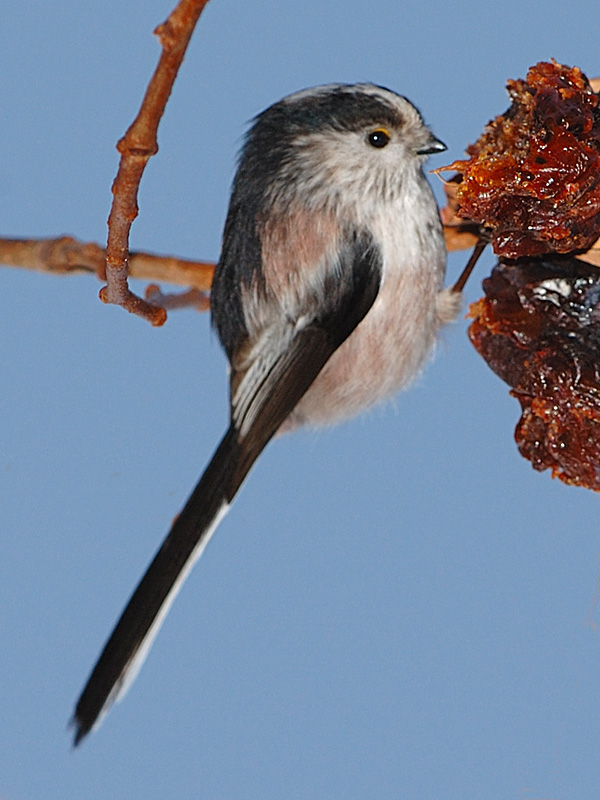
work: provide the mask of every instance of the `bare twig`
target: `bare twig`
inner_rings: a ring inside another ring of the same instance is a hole
[[[151,304],[170,310],[193,307],[200,311],[206,311],[210,306],[209,296],[207,292],[196,288],[191,288],[182,293],[163,293],[160,287],[154,284],[150,284],[146,289],[145,296],[146,300]]]
[[[59,238],[43,239],[0,239],[0,264],[54,274],[67,274],[79,272],[95,273],[101,281],[105,279],[105,250],[96,243],[82,243],[71,237],[65,236]],[[190,287],[205,293],[209,292],[214,268],[213,263],[192,261],[169,256],[160,256],[142,252],[131,252],[129,259],[129,275],[134,278]]]
[[[113,184],[113,202],[108,223],[109,228],[106,257],[106,286],[101,289],[100,296],[104,302],[121,305],[127,310],[143,317],[155,325],[162,325],[166,319],[165,310],[152,305],[131,292],[128,287],[129,259],[128,245],[130,228],[138,213],[137,194],[142,175],[148,161],[158,150],[157,130],[197,20],[209,0],[181,0],[166,21],[155,30],[163,49],[156,69],[151,79],[137,116],[117,146],[121,159],[117,175]]]
[[[476,243],[473,251],[466,265],[458,279],[452,288],[453,292],[458,293],[462,292],[476,264],[488,243],[484,238],[479,238]]]

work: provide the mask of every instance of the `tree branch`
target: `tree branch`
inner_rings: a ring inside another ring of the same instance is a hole
[[[109,231],[106,252],[106,286],[101,289],[100,298],[105,302],[120,305],[130,312],[141,316],[155,325],[162,325],[166,319],[166,313],[163,309],[150,304],[130,291],[127,280],[129,272],[129,233],[133,222],[138,215],[137,194],[142,175],[149,159],[158,151],[157,130],[196,23],[208,0],[181,0],[165,22],[154,31],[161,41],[162,51],[158,64],[149,84],[137,116],[117,146],[122,157],[113,186],[113,202],[108,222]]]
[[[84,243],[68,236],[45,239],[14,239],[0,238],[0,263],[9,266],[62,275],[80,272],[94,273],[103,281],[106,258],[105,250],[96,243]],[[134,278],[190,287],[205,293],[209,293],[214,267],[212,263],[192,261],[169,256],[159,256],[140,251],[129,253],[129,275]]]

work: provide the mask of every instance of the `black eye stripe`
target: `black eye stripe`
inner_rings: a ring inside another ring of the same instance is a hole
[[[386,146],[389,142],[391,137],[388,131],[384,128],[377,128],[372,131],[368,134],[367,139],[370,145],[376,148],[382,148]]]

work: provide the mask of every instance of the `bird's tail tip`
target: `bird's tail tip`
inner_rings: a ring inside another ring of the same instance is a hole
[[[68,722],[67,729],[70,735],[72,735],[72,749],[75,750],[89,733],[89,731],[78,718],[76,712],[75,712]]]

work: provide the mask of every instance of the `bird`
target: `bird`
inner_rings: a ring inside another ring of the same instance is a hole
[[[210,297],[212,323],[229,360],[230,424],[208,465],[137,586],[100,655],[77,702],[72,720],[76,747],[132,684],[176,595],[263,449],[275,435],[344,421],[390,397],[411,382],[429,359],[440,328],[460,313],[460,294],[444,287],[446,253],[438,206],[422,168],[428,157],[447,148],[426,125],[419,111],[409,100],[387,88],[370,83],[334,84],[300,90],[273,104],[253,119],[240,152]]]

